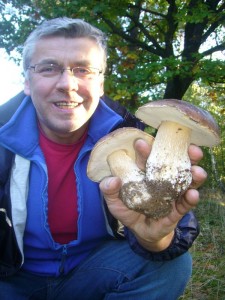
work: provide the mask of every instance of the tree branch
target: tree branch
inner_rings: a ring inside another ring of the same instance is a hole
[[[157,49],[149,45],[148,44],[137,39],[133,39],[130,35],[126,33],[122,30],[115,26],[113,22],[106,18],[101,14],[98,14],[105,23],[109,26],[112,31],[112,33],[114,33],[118,35],[124,39],[125,40],[131,43],[141,47],[143,49],[153,54],[160,56],[164,56],[165,54],[165,50],[160,50],[158,47]]]
[[[200,53],[200,55],[205,57],[206,56],[210,55],[216,52],[225,50],[225,42],[221,44],[211,48],[207,50]]]
[[[154,47],[155,48],[151,47],[157,51],[153,54],[157,54],[163,57],[165,53],[165,49],[161,47],[154,37],[151,35],[149,35],[149,31],[144,27],[143,23],[137,22],[137,20],[132,16],[127,14],[127,16],[135,25],[135,26],[139,28],[140,30],[145,36],[149,41],[150,42],[151,42]],[[134,41],[135,43],[137,42],[135,41]],[[150,52],[152,52],[151,50]]]

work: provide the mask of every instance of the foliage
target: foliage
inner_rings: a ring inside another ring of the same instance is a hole
[[[176,0],[150,0],[146,1],[138,0],[113,0],[100,1],[94,0],[90,1],[84,0],[80,1],[72,0],[57,1],[47,0],[42,1],[34,0],[10,0],[0,2],[1,21],[0,46],[6,48],[9,53],[15,48],[20,48],[28,33],[39,23],[44,19],[61,16],[65,16],[85,19],[103,30],[108,35],[109,53],[109,64],[105,87],[107,95],[116,100],[120,100],[129,107],[133,109],[150,99],[163,98],[174,98],[181,99],[192,82],[201,78],[205,82],[224,82],[224,61],[213,61],[209,55],[225,49],[225,42],[223,33],[225,16],[225,3],[220,0],[190,0],[186,1]]]
[[[193,274],[191,280],[188,285],[183,296],[178,300],[189,300],[193,299],[204,300],[218,300],[225,299],[225,285],[224,287],[225,270],[224,266],[225,262],[225,238],[224,234],[225,222],[225,197],[218,190],[212,189],[204,189],[201,193],[202,200],[198,206],[195,212],[200,224],[201,231],[199,236],[191,249],[191,251],[193,258]]]

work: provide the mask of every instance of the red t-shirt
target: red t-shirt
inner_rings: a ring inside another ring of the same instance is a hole
[[[40,145],[44,154],[48,171],[48,221],[51,233],[55,241],[61,244],[65,244],[77,238],[77,221],[78,217],[77,198],[76,179],[74,169],[74,164],[77,158],[79,152],[84,143],[87,133],[77,142],[74,144],[59,144],[48,139],[40,129]]]

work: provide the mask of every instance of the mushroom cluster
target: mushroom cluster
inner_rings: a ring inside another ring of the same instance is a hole
[[[177,201],[189,187],[192,181],[191,168],[191,163],[188,154],[188,148],[191,143],[201,146],[206,146],[211,147],[217,145],[220,141],[218,125],[213,118],[208,112],[182,100],[170,99],[165,99],[151,102],[139,108],[135,115],[146,124],[157,129],[157,133],[154,142],[152,137],[146,133],[134,128],[127,128],[119,129],[109,134],[103,138],[97,143],[92,151],[88,164],[87,175],[91,180],[99,182],[105,177],[112,175],[120,177],[122,181],[121,198],[128,207],[144,214],[149,217],[156,219],[163,217],[169,214],[172,208],[172,201]],[[144,139],[152,146],[152,150],[147,161],[146,168],[146,173],[142,172],[135,164],[135,152],[133,146],[136,139]]]

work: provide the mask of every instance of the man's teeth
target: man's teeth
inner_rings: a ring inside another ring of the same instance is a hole
[[[69,102],[58,102],[54,104],[56,105],[56,106],[60,108],[74,108],[78,106],[79,104],[80,103],[71,102],[67,103]]]

